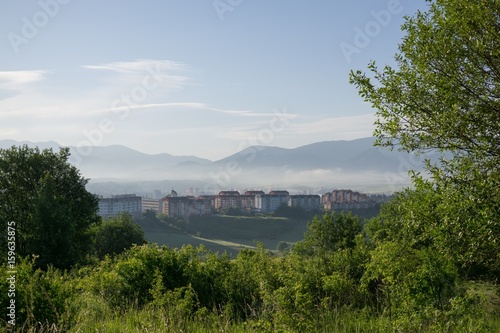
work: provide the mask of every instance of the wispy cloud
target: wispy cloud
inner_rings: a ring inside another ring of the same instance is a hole
[[[276,115],[273,113],[260,113],[248,110],[229,110],[210,107],[208,107],[209,110],[222,113],[238,116],[249,117],[271,117]],[[297,116],[293,114],[283,114],[282,117],[289,118],[294,118]]]
[[[249,110],[239,110],[225,109],[213,107],[205,103],[195,102],[172,102],[168,103],[160,103],[138,104],[126,106],[120,106],[112,108],[106,108],[86,111],[86,116],[126,110],[156,110],[160,109],[167,110],[177,110],[182,109],[188,111],[190,110],[194,112],[213,112],[236,117],[271,117],[275,115],[274,113],[261,113]],[[295,118],[297,115],[289,114],[283,114],[282,117],[291,118]]]
[[[179,90],[183,88],[192,81],[190,74],[191,68],[184,63],[167,60],[140,59],[135,61],[123,62],[114,62],[105,64],[89,65],[81,66],[85,70],[89,70],[93,72],[101,72],[100,79],[106,87],[102,88],[112,90],[122,89],[119,87],[128,87],[140,84],[148,78],[159,84],[151,94],[158,93],[163,96],[171,92]]]
[[[42,70],[35,70],[31,71],[0,71],[0,89],[15,89],[20,87],[20,86],[43,80],[45,76],[50,71]]]
[[[161,71],[167,71],[184,70],[189,69],[187,65],[183,63],[166,60],[141,59],[136,61],[126,62],[114,62],[106,64],[100,65],[86,65],[81,67],[86,69],[101,70],[106,70],[115,72],[120,73],[125,73],[142,72],[150,70]]]

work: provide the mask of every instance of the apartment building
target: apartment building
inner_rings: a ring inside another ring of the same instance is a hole
[[[374,205],[368,200],[368,196],[364,194],[350,190],[335,190],[325,194],[321,198],[321,204],[325,210],[340,210],[351,209],[368,208]]]
[[[288,202],[289,192],[287,191],[272,191],[267,194],[257,194],[255,197],[255,208],[259,211],[263,213],[267,213],[275,211],[279,207],[284,204],[288,206]]]
[[[144,212],[148,210],[150,210],[156,212],[160,212],[161,200],[159,199],[142,198],[142,211]]]
[[[265,192],[261,191],[247,191],[242,195],[240,195],[241,203],[241,209],[248,212],[253,211],[256,209],[256,196],[265,194]]]
[[[182,197],[172,196],[168,196],[162,199],[162,213],[170,217],[177,216],[184,217],[195,216],[199,216],[211,214],[213,209],[212,202],[211,198],[206,198],[200,197],[196,198],[192,196]]]
[[[225,210],[230,208],[234,208],[241,209],[241,200],[240,193],[237,191],[222,191],[216,196],[215,201],[215,207],[213,207],[217,210]]]
[[[99,204],[98,215],[104,218],[108,218],[117,216],[122,213],[127,213],[131,215],[135,218],[140,218],[142,211],[142,197],[138,196],[134,194],[124,194],[120,195],[114,195],[109,198],[99,197]]]
[[[319,211],[321,208],[321,197],[318,195],[290,195],[288,201],[288,206],[293,207],[299,207],[308,212],[315,211]]]

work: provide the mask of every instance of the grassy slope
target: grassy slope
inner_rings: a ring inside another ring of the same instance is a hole
[[[213,252],[226,253],[236,256],[238,252],[245,248],[255,248],[256,242],[261,242],[268,250],[275,250],[280,241],[294,243],[302,240],[307,227],[307,223],[313,218],[313,214],[300,218],[293,218],[265,216],[236,216],[220,215],[204,217],[193,217],[186,221],[186,232],[171,227],[164,223],[153,223],[142,225],[147,241],[176,248],[189,244],[196,246],[203,244]],[[371,208],[353,212],[363,218],[367,218],[377,215],[379,211],[379,207]]]
[[[186,244],[190,244],[196,246],[203,244],[211,251],[221,253],[226,252],[230,254],[235,255],[244,248],[255,248],[255,242],[262,242],[267,249],[274,250],[280,241],[284,241],[293,243],[301,240],[306,229],[308,219],[298,220],[291,220],[287,218],[278,217],[222,216],[191,218],[187,226],[187,233],[163,224],[154,228],[143,227],[146,239],[151,242],[179,248]]]

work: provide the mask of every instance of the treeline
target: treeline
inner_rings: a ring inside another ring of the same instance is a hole
[[[16,330],[20,332],[33,331],[61,332],[98,331],[132,332],[137,330],[157,332],[175,331],[194,332],[220,331],[233,332],[301,332],[324,331],[391,332],[491,332],[500,330],[498,298],[494,293],[496,286],[491,282],[472,283],[466,280],[468,272],[463,272],[450,257],[431,247],[409,241],[391,218],[391,211],[400,204],[396,202],[384,207],[382,215],[362,227],[357,217],[349,214],[333,214],[315,218],[310,223],[304,240],[295,244],[287,255],[278,258],[260,245],[256,251],[244,250],[235,258],[190,246],[174,249],[153,244],[137,246],[114,256],[107,256],[95,264],[64,271],[50,267],[45,270],[37,269],[33,259],[26,258],[17,266],[16,303],[18,307]],[[6,290],[8,273],[2,266],[1,275],[2,290]],[[2,304],[6,304],[6,293],[1,293]]]

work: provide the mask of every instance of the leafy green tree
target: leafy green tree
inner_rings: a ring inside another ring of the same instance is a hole
[[[377,84],[360,71],[351,74],[351,80],[358,88],[361,95],[376,108],[378,117],[376,134],[379,144],[390,146],[398,143],[403,149],[423,151],[434,148],[447,150],[459,156],[465,155],[485,163],[500,156],[500,42],[499,25],[500,5],[498,0],[479,0],[466,3],[458,0],[438,0],[431,4],[429,11],[408,19],[402,29],[408,33],[399,47],[400,51],[396,56],[398,69],[387,66],[380,71],[373,62],[369,67]]]
[[[78,169],[68,163],[69,148],[62,148],[57,154],[51,150],[32,149],[26,146],[0,150],[0,218],[1,230],[0,244],[2,248],[6,248],[6,241],[7,223],[15,224],[16,232],[16,256],[21,257],[33,255],[39,256],[38,265],[43,266],[50,264],[60,268],[68,268],[72,265],[83,261],[91,250],[91,228],[101,221],[97,215],[98,201],[96,197],[87,191],[85,187],[88,180],[82,177]]]
[[[142,245],[146,243],[144,236],[144,233],[140,226],[132,221],[132,217],[128,214],[122,214],[120,216],[103,221],[101,225],[97,227],[95,238],[95,250],[96,254],[99,258],[103,258],[106,255],[114,255],[122,252],[130,248],[135,244],[138,245]]]
[[[402,242],[388,242],[381,243],[371,254],[371,260],[366,266],[366,271],[361,281],[361,289],[368,290],[376,296],[376,301],[382,309],[401,313],[405,316],[416,311],[421,311],[427,307],[442,309],[449,303],[451,297],[455,295],[455,289],[458,275],[456,268],[450,260],[433,250],[427,248],[415,249],[409,244]]]
[[[321,218],[316,216],[308,223],[308,227],[303,241],[297,243],[294,248],[294,252],[305,254],[321,254],[342,249],[354,248],[356,245],[356,237],[361,231],[361,226],[358,217],[351,214],[343,212],[339,213],[332,212],[330,215],[326,214]]]
[[[53,264],[62,267],[69,267],[74,259],[79,256],[83,249],[71,246],[72,239],[65,236],[72,234],[71,214],[61,197],[65,194],[57,192],[55,180],[48,172],[40,181],[40,187],[34,200],[33,223],[32,235],[30,238],[30,245],[34,254],[39,254],[38,265],[44,267]],[[71,248],[74,253],[67,253]]]
[[[465,270],[476,270],[476,275],[500,273],[500,249],[498,237],[500,230],[500,103],[500,6],[499,0],[481,0],[466,2],[455,0],[436,0],[431,3],[429,10],[406,20],[403,29],[406,33],[396,56],[397,68],[387,66],[380,70],[373,61],[369,66],[371,76],[358,71],[351,73],[351,80],[363,98],[377,109],[376,144],[418,153],[439,150],[445,157],[437,164],[426,163],[431,176],[428,181],[419,175],[414,175],[414,186],[429,189],[434,197],[434,217],[403,222],[403,226],[419,223],[419,227],[409,227],[413,229],[421,229],[431,234],[436,247],[445,253],[454,255],[455,259]]]

